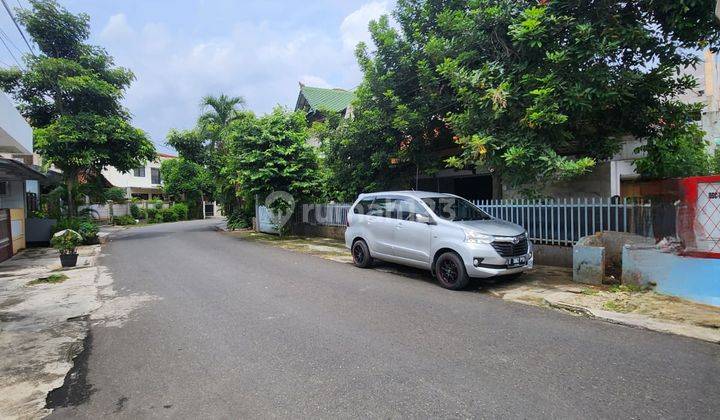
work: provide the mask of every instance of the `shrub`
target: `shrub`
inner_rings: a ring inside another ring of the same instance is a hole
[[[132,203],[130,207],[130,212],[133,218],[138,219],[140,219],[140,212],[141,208],[137,205],[138,204]]]
[[[155,219],[158,212],[158,210],[154,207],[148,207],[147,210],[146,218],[149,220],[153,220]]]
[[[87,220],[82,220],[79,224],[77,231],[83,238],[83,244],[87,245],[94,244],[98,243],[98,239],[99,227],[94,222]]]
[[[62,230],[70,229],[78,233],[83,237],[82,242],[87,245],[97,243],[98,239],[97,234],[98,236],[99,229],[96,223],[90,218],[66,218],[58,220],[51,230],[52,234]]]
[[[164,219],[163,220],[163,216],[161,212],[158,212],[152,220],[153,220],[153,223],[163,223]]]
[[[123,188],[116,187],[112,187],[104,190],[104,197],[106,201],[112,201],[115,203],[123,203],[127,201],[126,192]]]
[[[66,229],[58,232],[51,238],[51,245],[55,248],[59,250],[61,254],[71,254],[75,253],[77,248],[82,242],[82,237],[79,233],[74,230],[70,229]]]
[[[163,222],[173,222],[178,220],[178,218],[175,212],[171,209],[162,209],[159,214],[161,217]]]
[[[122,215],[124,216],[115,217],[113,222],[117,225],[125,226],[126,225],[132,225],[136,224],[136,220],[130,215]]]
[[[161,200],[152,200],[152,204],[153,204],[155,209],[160,210],[161,210],[163,205],[163,201]]]
[[[170,210],[176,214],[177,220],[188,220],[189,208],[186,204],[182,203],[177,203],[170,207]]]
[[[77,232],[80,228],[80,223],[81,219],[77,218],[64,218],[58,220],[51,230],[52,235],[53,234],[62,230],[71,229]]]

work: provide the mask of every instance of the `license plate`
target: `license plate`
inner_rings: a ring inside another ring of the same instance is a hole
[[[520,256],[522,257],[518,257],[508,258],[506,261],[508,267],[511,268],[516,267],[523,266],[527,264],[527,257],[525,256]]]

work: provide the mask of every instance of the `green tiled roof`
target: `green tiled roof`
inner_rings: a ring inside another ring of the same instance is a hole
[[[300,94],[304,97],[311,109],[311,111],[324,110],[339,112],[347,108],[355,98],[354,92],[340,89],[329,89],[305,86],[301,86]]]

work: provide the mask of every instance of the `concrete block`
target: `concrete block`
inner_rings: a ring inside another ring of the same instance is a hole
[[[687,257],[659,251],[653,247],[626,245],[623,249],[623,261],[622,280],[623,284],[641,285],[654,284],[656,292],[680,297],[698,302],[716,306],[720,306],[720,259]]]
[[[602,284],[605,276],[605,248],[596,246],[576,245],[573,248],[573,281],[580,283],[598,285]]]

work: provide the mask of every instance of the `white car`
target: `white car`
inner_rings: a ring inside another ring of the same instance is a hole
[[[387,261],[430,270],[443,287],[455,290],[464,288],[471,278],[486,278],[496,276],[516,276],[533,267],[533,249],[524,227],[492,217],[468,201],[456,195],[416,191],[396,191],[360,194],[348,213],[345,237],[346,245],[351,251],[355,265],[362,268],[369,267],[374,259]]]

